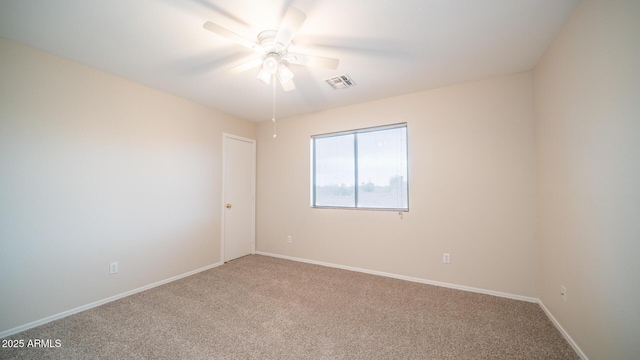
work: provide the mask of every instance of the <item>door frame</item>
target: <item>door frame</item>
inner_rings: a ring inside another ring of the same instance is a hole
[[[247,142],[252,144],[252,163],[251,170],[252,183],[251,196],[252,200],[251,209],[251,235],[252,245],[251,254],[255,254],[255,222],[256,200],[256,140],[235,135],[223,132],[223,142],[222,165],[222,192],[221,196],[222,200],[220,207],[222,216],[221,217],[221,262],[223,265],[226,261],[225,256],[225,244],[226,240],[225,233],[226,209],[226,174],[227,152],[227,145],[228,139]]]

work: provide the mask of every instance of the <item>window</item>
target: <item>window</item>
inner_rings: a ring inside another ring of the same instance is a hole
[[[408,211],[407,127],[405,123],[387,126],[311,136],[311,164],[312,170],[311,199],[313,207],[326,207]]]

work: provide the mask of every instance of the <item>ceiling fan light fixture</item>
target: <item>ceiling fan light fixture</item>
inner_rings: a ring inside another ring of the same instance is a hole
[[[265,84],[269,84],[271,80],[272,76],[272,74],[267,71],[263,68],[258,72],[257,77],[257,78],[265,83]]]
[[[278,75],[280,80],[283,84],[287,83],[292,80],[294,76],[293,72],[286,66],[284,64],[280,64],[278,68]]]
[[[278,69],[279,63],[279,59],[277,55],[278,54],[269,54],[265,59],[262,66],[264,70],[270,74],[275,74]]]

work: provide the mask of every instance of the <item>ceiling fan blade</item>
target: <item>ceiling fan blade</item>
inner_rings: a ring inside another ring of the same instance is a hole
[[[247,39],[225,28],[210,21],[208,21],[202,26],[206,29],[217,34],[235,42],[248,48],[257,51],[262,52],[262,47],[258,44]]]
[[[297,54],[288,54],[283,58],[290,63],[300,65],[308,66],[321,67],[331,69],[336,69],[339,63],[339,59],[324,57],[307,55]]]
[[[227,74],[235,75],[246,71],[261,65],[263,61],[263,59],[261,58],[257,58],[232,67],[224,71]]]
[[[289,7],[289,8],[278,30],[275,38],[275,42],[276,46],[281,46],[281,49],[286,49],[298,30],[306,19],[306,14],[300,10],[294,7]]]
[[[280,83],[282,87],[285,92],[291,91],[296,89],[296,87],[293,81],[294,80],[290,80],[285,83],[284,84],[278,75],[278,77],[280,81]]]

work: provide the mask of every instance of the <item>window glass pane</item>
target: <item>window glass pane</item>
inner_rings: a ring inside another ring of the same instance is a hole
[[[358,186],[358,202],[357,207],[372,208],[381,208],[404,209],[408,208],[407,199],[407,160],[406,127],[357,133]]]
[[[340,207],[372,209],[388,209],[408,211],[408,175],[407,132],[406,124],[392,125],[317,136],[312,136],[312,206],[325,207]]]
[[[338,136],[315,138],[315,173],[315,206],[355,207],[355,177],[354,138],[354,134],[347,134]]]

